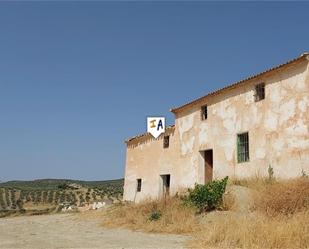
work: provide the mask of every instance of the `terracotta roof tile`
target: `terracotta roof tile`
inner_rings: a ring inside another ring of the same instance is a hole
[[[125,143],[127,143],[132,142],[132,141],[137,139],[140,138],[147,136],[149,136],[150,138],[151,134],[147,132],[145,132],[145,133],[137,135],[126,140],[125,139]],[[170,125],[172,126],[167,126],[166,129],[166,131],[170,130],[175,128],[175,125]]]
[[[194,104],[196,104],[208,97],[210,96],[219,94],[224,91],[238,86],[244,84],[253,79],[263,76],[268,73],[276,70],[281,69],[281,68],[299,61],[305,60],[309,60],[309,53],[305,52],[298,57],[284,63],[271,68],[257,74],[248,77],[244,79],[227,86],[210,93],[180,106],[179,107],[171,108],[170,111],[174,113],[176,113]],[[141,138],[141,137],[150,136],[150,134],[146,132],[147,133],[140,134],[126,140],[125,141],[127,144],[132,141]],[[176,125],[174,125],[166,127],[167,131],[169,129],[174,129]]]
[[[212,95],[216,95],[226,90],[231,89],[235,87],[243,84],[253,79],[263,76],[268,73],[282,68],[283,67],[298,61],[301,61],[306,59],[309,60],[308,55],[309,57],[309,52],[305,52],[298,57],[291,60],[285,63],[276,66],[266,70],[262,72],[248,77],[244,79],[227,86],[210,93],[194,100],[186,103],[178,107],[172,108],[170,110],[171,112],[176,113],[182,110],[187,107],[197,103]]]

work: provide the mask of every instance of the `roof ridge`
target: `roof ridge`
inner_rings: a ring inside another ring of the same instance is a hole
[[[130,138],[125,140],[125,144],[126,143],[130,142],[138,138],[148,135],[150,135],[150,133],[148,132],[144,132],[146,133],[142,133]],[[165,127],[165,130],[168,129],[174,128],[175,126],[175,124],[171,125],[169,125]]]
[[[204,99],[209,96],[218,94],[225,90],[235,87],[246,82],[247,81],[257,78],[269,72],[277,70],[282,67],[288,65],[297,61],[306,58],[309,62],[309,52],[304,52],[299,56],[284,63],[269,68],[259,73],[254,74],[243,79],[235,82],[217,90],[211,92],[198,98],[192,100],[182,105],[177,107],[171,108],[170,109],[171,112],[175,113],[187,107]]]

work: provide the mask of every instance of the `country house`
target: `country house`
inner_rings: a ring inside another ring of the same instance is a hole
[[[217,178],[222,178],[226,176],[241,178],[260,176],[267,176],[269,165],[273,168],[275,177],[286,178],[296,177],[309,172],[309,53],[304,53],[299,57],[242,80],[178,107],[171,109],[175,116],[175,125],[166,128],[166,132],[155,139],[148,133],[136,136],[126,141],[127,146],[124,193],[124,200],[137,201],[147,198],[159,198],[166,194],[174,194],[183,188],[193,187],[196,182],[202,184]]]

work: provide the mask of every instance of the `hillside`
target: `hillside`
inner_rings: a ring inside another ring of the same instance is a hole
[[[6,216],[12,214],[26,213],[31,214],[38,214],[54,212],[60,211],[64,204],[78,207],[82,207],[96,201],[103,201],[112,202],[120,200],[122,198],[123,188],[123,179],[100,181],[84,181],[65,179],[39,179],[41,180],[27,181],[12,181],[0,183],[0,217]]]
[[[0,182],[0,188],[13,188],[21,190],[54,190],[58,189],[58,186],[65,183],[75,183],[85,187],[95,188],[99,188],[101,189],[109,187],[112,187],[117,189],[122,188],[123,184],[123,179],[110,180],[100,181],[85,181],[66,179],[37,179],[39,180],[27,181],[16,181]]]

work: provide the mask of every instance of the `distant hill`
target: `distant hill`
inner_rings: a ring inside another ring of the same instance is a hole
[[[99,181],[85,181],[66,179],[38,179],[40,180],[26,181],[10,181],[0,183],[0,217],[25,213],[30,214],[38,214],[56,212],[60,210],[64,202],[78,207],[82,207],[96,201],[105,201],[114,202],[122,199],[124,179],[122,179]]]
[[[101,181],[83,181],[79,180],[63,179],[37,179],[39,180],[25,181],[16,181],[0,182],[0,188],[12,188],[22,190],[57,190],[59,185],[67,183],[67,184],[74,183],[78,184],[87,188],[105,188],[109,186],[117,188],[121,188],[123,187],[124,179],[107,180]]]

